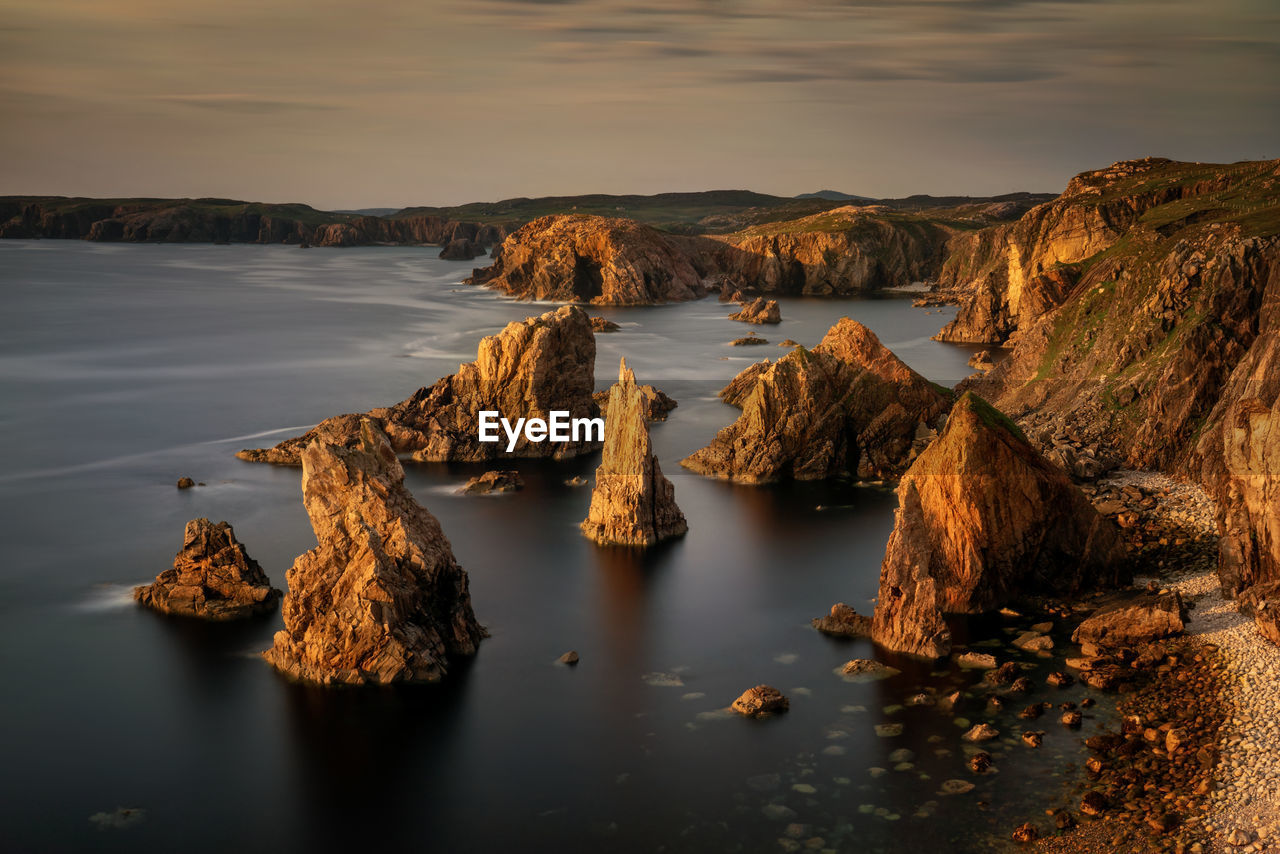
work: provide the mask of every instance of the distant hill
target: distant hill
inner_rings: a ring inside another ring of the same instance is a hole
[[[400,208],[390,207],[382,207],[380,208],[348,209],[336,209],[332,213],[366,216],[384,217],[397,212]]]
[[[870,202],[875,200],[869,197],[850,194],[828,189],[824,189],[816,192],[800,194],[794,197],[797,199],[820,199],[832,201],[861,201]]]

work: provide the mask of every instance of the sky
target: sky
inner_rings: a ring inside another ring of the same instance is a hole
[[[341,208],[455,204],[519,196],[741,189],[788,195],[828,188],[868,196],[1059,191],[1074,173],[1148,155],[1217,162],[1280,157],[1280,4],[1270,0],[1074,0],[416,0],[217,0],[0,0],[0,193],[99,196],[216,196]]]

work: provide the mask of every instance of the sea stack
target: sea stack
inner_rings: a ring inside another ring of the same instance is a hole
[[[873,640],[889,649],[926,658],[946,657],[952,645],[944,615],[981,613],[998,609],[1023,593],[1067,594],[1117,583],[1124,572],[1125,554],[1117,529],[1100,515],[1067,477],[1029,444],[1014,423],[970,391],[955,404],[942,435],[917,458],[899,484],[897,519],[886,550],[872,627]]]
[[[918,447],[915,437],[948,410],[951,394],[923,378],[890,352],[865,325],[844,317],[828,331],[821,343],[811,351],[801,346],[777,361],[747,368],[721,392],[723,399],[742,408],[742,416],[719,433],[710,444],[681,461],[685,467],[702,474],[748,483],[759,483],[788,478],[813,480],[849,474],[863,479],[897,477],[906,469]]]
[[[391,407],[374,409],[365,415],[341,415],[326,419],[306,434],[285,441],[272,448],[243,450],[236,455],[246,461],[299,465],[303,449],[313,442],[342,444],[358,434],[362,418],[370,418],[385,432],[396,453],[408,453],[423,461],[484,461],[514,457],[541,457],[568,458],[595,451],[601,444],[586,437],[570,442],[531,442],[523,433],[509,453],[504,442],[479,442],[478,413],[489,409],[509,418],[547,418],[552,410],[568,411],[570,418],[595,418],[599,411],[593,399],[596,346],[590,320],[581,308],[566,306],[510,324],[497,334],[483,338],[477,348],[477,359]]]
[[[243,545],[237,540],[231,525],[224,521],[216,524],[204,517],[188,521],[185,529],[183,547],[174,560],[172,568],[159,574],[153,584],[134,588],[134,598],[140,603],[159,612],[219,621],[249,618],[274,611],[282,592],[272,587],[259,564],[249,556]]]
[[[646,423],[646,401],[624,359],[620,363],[619,380],[610,388],[602,463],[597,470],[588,517],[581,525],[584,534],[599,543],[638,546],[647,546],[687,533],[687,523],[674,498],[674,487],[661,471],[657,457],[653,453]]]
[[[302,451],[303,500],[319,545],[296,559],[287,576],[289,590],[283,604],[284,629],[276,634],[273,648],[262,654],[275,668],[297,680],[315,683],[377,684],[437,681],[446,674],[450,657],[473,655],[486,632],[474,618],[465,571],[458,565],[437,520],[415,500],[404,485],[404,472],[385,434],[369,419],[363,420],[358,435],[343,445],[315,442]]]

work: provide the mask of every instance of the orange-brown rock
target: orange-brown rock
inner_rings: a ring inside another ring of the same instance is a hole
[[[1280,160],[1228,164],[1184,163],[1148,158],[1077,176],[1060,199],[1031,211],[1012,227],[981,232],[970,259],[954,256],[958,282],[970,283],[975,304],[991,296],[991,310],[963,306],[956,321],[978,332],[945,338],[1005,343],[1013,351],[986,375],[964,383],[1022,422],[1042,447],[1070,435],[1074,444],[1133,468],[1152,468],[1198,480],[1218,503],[1220,539],[1219,572],[1225,591],[1234,594],[1280,577],[1280,446],[1275,428],[1280,393]]]
[[[302,497],[319,545],[296,559],[287,576],[289,591],[283,602],[284,627],[263,657],[281,672],[302,682],[355,684],[436,681],[446,674],[450,657],[473,655],[485,633],[473,614],[466,572],[458,565],[437,520],[414,500],[404,484],[404,472],[385,434],[369,419],[363,420],[358,437],[346,445],[314,442],[302,451]]]
[[[1184,630],[1181,599],[1176,592],[1164,594],[1141,593],[1135,596],[1128,596],[1104,605],[1082,622],[1075,630],[1072,639],[1077,644],[1087,643],[1100,648],[1130,647],[1179,634]]]
[[[587,215],[551,215],[534,220],[507,237],[493,266],[475,272],[469,282],[494,288],[524,299],[569,301],[605,305],[638,305],[691,300],[707,294],[702,278],[708,270],[683,241],[631,220]]]
[[[820,618],[816,618],[811,621],[814,627],[825,634],[840,637],[859,638],[871,636],[871,617],[858,614],[855,609],[843,603],[838,603],[832,606],[829,615]]]
[[[746,691],[734,701],[731,707],[734,711],[748,717],[766,717],[789,710],[789,700],[777,689],[767,685],[759,685]]]
[[[637,386],[643,399],[645,419],[649,421],[665,421],[671,411],[679,405],[676,401],[657,388],[649,384]],[[611,392],[607,390],[594,393],[593,398],[599,408],[600,415],[607,418],[607,408]]]
[[[590,321],[593,331],[597,333],[608,333],[617,331],[622,328],[618,323],[611,321],[604,317],[600,316],[591,316]]]
[[[898,486],[899,506],[881,570],[879,595],[873,618],[873,638],[878,644],[899,652],[937,659],[949,654],[951,642],[945,615],[994,611],[1024,593],[1067,594],[1118,582],[1124,571],[1124,550],[1116,528],[1100,516],[1082,493],[1027,442],[1015,424],[975,395],[968,392],[954,405],[942,435],[917,458]]]
[[[547,419],[551,410],[568,410],[570,418],[593,418],[598,410],[593,399],[595,344],[589,320],[581,308],[566,306],[536,317],[510,323],[499,333],[480,340],[477,359],[392,407],[371,410],[367,415],[343,415],[330,418],[302,436],[284,441],[273,448],[240,451],[237,456],[248,461],[298,465],[302,450],[314,441],[343,445],[357,434],[362,417],[371,418],[385,431],[397,453],[411,453],[415,459],[433,461],[484,461],[510,457],[539,457],[568,458],[595,450],[600,443],[586,440],[585,435],[575,442],[530,442],[522,433],[509,455],[506,441],[482,443],[478,441],[478,412],[491,409],[514,422],[518,417]]]
[[[906,468],[916,450],[915,435],[921,424],[930,424],[947,410],[950,400],[949,394],[910,369],[880,343],[875,334],[861,324],[844,317],[812,351],[799,347],[775,362],[743,371],[720,395],[744,410],[738,420],[721,431],[709,445],[686,458],[681,464],[696,472],[743,482],[764,482],[786,478],[818,479],[847,474],[863,478],[895,477]]]
[[[652,452],[645,415],[646,402],[635,382],[634,374],[622,360],[618,381],[610,390],[602,463],[596,472],[589,512],[581,527],[585,535],[599,543],[638,546],[647,546],[687,533],[687,522],[675,502],[673,485],[662,474],[657,458]]]
[[[765,300],[763,296],[742,304],[739,311],[729,314],[728,319],[755,324],[777,324],[781,322],[780,309],[777,300]]]
[[[248,555],[244,547],[236,538],[231,525],[224,521],[216,524],[204,517],[187,522],[182,550],[175,557],[172,568],[159,574],[153,584],[134,588],[134,598],[142,604],[160,612],[217,621],[249,618],[274,611],[282,592],[272,587],[259,564]]]

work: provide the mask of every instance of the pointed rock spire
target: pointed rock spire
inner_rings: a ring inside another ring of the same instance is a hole
[[[609,392],[602,464],[598,467],[588,516],[581,526],[585,535],[599,543],[647,546],[687,532],[687,522],[675,502],[673,486],[662,473],[657,459],[652,450],[645,418],[646,400],[636,384],[634,374],[622,359],[618,379]]]

